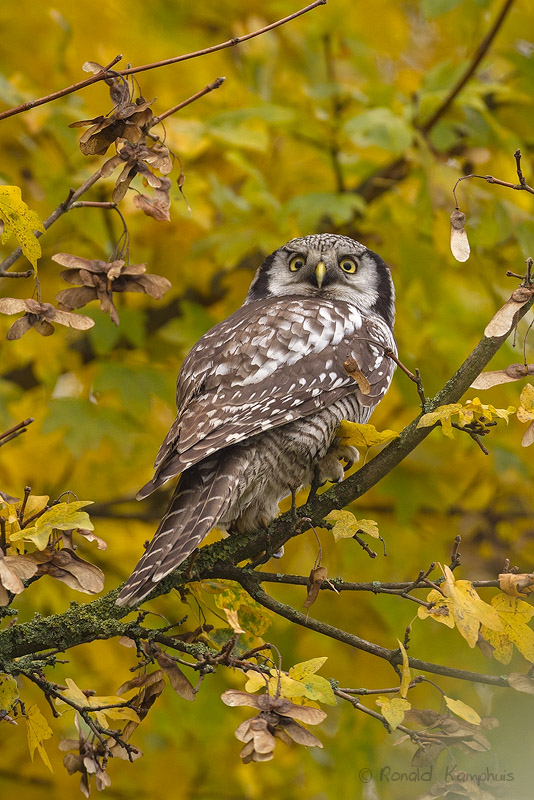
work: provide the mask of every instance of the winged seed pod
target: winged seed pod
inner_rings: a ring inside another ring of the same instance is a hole
[[[451,223],[450,245],[451,251],[455,259],[460,262],[466,262],[470,255],[470,247],[467,235],[464,227],[466,218],[465,214],[457,208],[452,213],[450,217]]]
[[[515,381],[534,374],[534,364],[512,364],[504,369],[500,370],[482,372],[471,385],[471,388],[481,390],[491,388],[498,385]]]

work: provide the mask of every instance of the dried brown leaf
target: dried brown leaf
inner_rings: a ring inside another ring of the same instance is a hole
[[[317,598],[323,582],[327,579],[327,571],[326,567],[321,566],[311,570],[307,583],[308,590],[306,599],[303,604],[306,608],[311,607]]]
[[[505,593],[514,597],[520,597],[530,593],[534,592],[534,573],[526,574],[504,573],[498,576],[500,589]]]
[[[25,316],[15,321],[8,330],[6,338],[9,340],[16,340],[21,338],[32,326],[32,322],[29,316],[25,314]]]

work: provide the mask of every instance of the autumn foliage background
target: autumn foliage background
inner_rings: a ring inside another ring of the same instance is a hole
[[[524,258],[534,255],[533,196],[473,180],[461,183],[457,195],[466,215],[473,256],[459,265],[449,251],[449,216],[454,207],[452,188],[460,176],[473,172],[515,182],[514,150],[522,149],[524,173],[532,184],[534,46],[526,33],[534,13],[532,0],[517,0],[475,76],[427,135],[422,129],[466,66],[502,4],[491,0],[375,0],[372,5],[352,0],[329,0],[328,5],[240,47],[138,75],[142,92],[159,114],[223,75],[223,86],[165,121],[166,143],[179,158],[172,172],[170,223],[144,216],[129,191],[121,205],[130,233],[130,258],[173,284],[160,302],[141,294],[122,294],[117,301],[118,327],[92,303],[82,310],[96,322],[87,333],[58,328],[47,340],[31,330],[15,343],[4,340],[12,318],[0,315],[0,431],[29,416],[36,420],[26,434],[0,450],[1,489],[20,497],[28,484],[35,494],[55,497],[68,490],[96,504],[88,510],[107,551],[82,543],[80,553],[104,569],[108,590],[128,576],[165,505],[165,493],[139,506],[132,501],[136,491],[150,476],[155,452],[173,419],[175,377],[184,355],[201,334],[238,307],[262,258],[290,238],[325,229],[351,235],[381,254],[392,268],[397,291],[397,336],[401,360],[412,369],[419,368],[429,396],[441,387],[480,338],[489,319],[516,286],[504,272],[524,272]],[[488,457],[460,433],[451,442],[438,430],[354,507],[357,516],[377,520],[389,554],[371,560],[351,539],[335,544],[327,531],[320,534],[329,575],[364,581],[409,581],[433,561],[448,563],[455,534],[462,534],[460,579],[495,578],[507,557],[525,573],[533,570],[532,452],[520,445],[524,427],[514,417],[507,426],[502,421],[487,438]],[[328,708],[328,718],[318,731],[324,751],[278,745],[272,763],[243,766],[233,731],[244,716],[220,703],[221,691],[244,687],[243,675],[223,669],[206,679],[194,703],[187,703],[168,689],[136,733],[143,760],[111,762],[109,797],[175,798],[374,797],[358,777],[362,768],[408,770],[413,749],[408,742],[397,747],[381,725],[347,707]],[[145,64],[242,35],[299,8],[291,1],[150,2],[35,3],[24,0],[1,7],[0,102],[2,109],[84,78],[80,65],[88,59],[107,65],[118,52],[132,65]],[[21,187],[23,199],[43,218],[102,164],[103,157],[81,155],[74,123],[109,111],[109,89],[101,83],[0,123],[0,180]],[[515,775],[512,797],[527,796],[532,777],[531,696],[439,678],[440,687],[501,723],[491,734],[492,754],[458,755],[459,764],[477,773],[494,766]],[[265,636],[282,650],[284,668],[316,656],[329,656],[321,674],[344,686],[378,688],[397,684],[391,666],[277,618]],[[42,299],[51,302],[66,285],[52,256],[58,252],[107,260],[122,230],[116,214],[82,207],[63,216],[41,240],[43,251],[39,264]],[[24,727],[3,727],[0,787],[28,800],[76,795],[77,779],[66,774],[56,740],[73,732],[71,713],[54,722],[55,737],[46,744],[55,772],[29,760]],[[312,615],[391,648],[416,616],[416,606],[393,596],[323,592]],[[109,640],[72,650],[54,676],[110,696],[128,678],[136,656]],[[410,650],[420,658],[482,672],[528,671],[528,663],[518,653],[507,667],[470,648],[458,633],[432,621],[414,619]],[[415,387],[400,371],[372,420],[377,428],[400,431],[419,411]],[[60,612],[83,597],[53,579],[42,579],[15,601],[20,619]],[[217,627],[228,627],[208,596],[184,604],[176,592],[149,605],[171,622],[187,614],[192,628],[204,620]],[[317,543],[310,535],[293,541],[273,570],[307,575],[315,560]],[[483,402],[518,406],[522,382],[479,393]],[[492,369],[521,361],[526,324],[520,326],[515,349],[510,339],[495,358]],[[33,279],[0,282],[1,296],[32,297]],[[413,690],[420,708],[440,706],[440,694],[426,684]],[[301,609],[305,589],[272,586],[272,594]],[[414,787],[381,783],[380,798],[414,798]],[[109,200],[114,176],[97,184],[90,199]],[[370,187],[366,181],[396,161],[398,165]],[[48,708],[34,687],[25,687],[26,696]]]

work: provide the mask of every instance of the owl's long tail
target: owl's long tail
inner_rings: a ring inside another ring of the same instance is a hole
[[[182,563],[199,544],[223,516],[230,505],[236,498],[236,493],[247,466],[246,459],[241,455],[230,453],[223,458],[219,455],[201,462],[182,474],[167,510],[151,542],[118,596],[116,603],[120,606],[137,604],[152,591],[156,584]]]

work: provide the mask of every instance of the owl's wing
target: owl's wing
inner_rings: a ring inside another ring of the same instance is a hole
[[[178,415],[158,454],[154,479],[139,491],[138,498],[145,497],[161,484],[218,450],[270,429],[306,416],[330,405],[345,395],[355,392],[362,406],[374,407],[387,391],[395,365],[385,354],[387,348],[396,349],[392,331],[379,317],[366,318],[352,305],[341,302],[331,303],[323,299],[286,297],[275,301],[258,301],[244,306],[201,338],[184,361],[178,380],[177,395]],[[354,359],[369,382],[370,392],[362,393],[343,365],[348,358]]]

